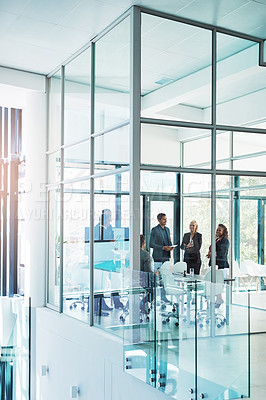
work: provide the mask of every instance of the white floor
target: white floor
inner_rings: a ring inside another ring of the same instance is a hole
[[[255,400],[266,400],[266,366],[265,362],[266,358],[266,334],[251,334],[251,361],[250,365],[251,375],[251,395],[250,399]]]

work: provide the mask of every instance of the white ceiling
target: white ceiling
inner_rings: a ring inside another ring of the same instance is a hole
[[[133,4],[140,5],[192,19],[224,27],[256,36],[266,38],[266,0],[170,0],[53,0],[0,0],[0,65],[45,74],[49,73],[90,40]],[[174,41],[170,50],[174,52],[176,47]]]

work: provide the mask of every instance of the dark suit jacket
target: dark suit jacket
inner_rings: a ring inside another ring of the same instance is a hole
[[[190,242],[190,232],[186,233],[185,232],[181,245],[181,249],[185,250],[184,256],[184,260],[187,264],[187,269],[189,273],[189,268],[194,268],[196,274],[199,274],[200,267],[201,265],[200,250],[202,243],[202,236],[199,232],[195,232],[193,239],[194,246],[188,249],[186,249],[186,245]]]
[[[216,264],[218,265],[218,269],[220,269],[229,268],[228,257],[229,244],[229,240],[227,238],[223,237],[222,240],[218,240],[216,243]]]
[[[153,272],[151,270],[151,258],[149,252],[144,250],[141,247],[140,252],[140,285],[143,287],[152,287],[153,276]]]
[[[144,272],[151,273],[151,261],[149,252],[144,250],[141,247],[140,252],[140,270]]]
[[[199,253],[202,243],[202,234],[198,233],[200,232],[195,232],[193,239],[194,246],[191,248],[187,250],[185,249],[188,244],[190,241],[190,232],[186,233],[185,233],[180,247],[184,250],[191,253]]]
[[[163,232],[163,227],[162,229],[159,223],[156,227],[152,228],[150,235],[149,247],[154,249],[153,250],[153,258],[155,262],[164,262],[170,259],[170,251],[167,251],[163,250],[163,246],[167,245],[172,246],[172,243],[170,237],[170,231],[168,227],[164,228],[166,232],[168,239],[168,243],[170,244],[165,244],[165,242]]]

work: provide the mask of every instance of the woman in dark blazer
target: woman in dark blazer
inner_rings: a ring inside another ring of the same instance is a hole
[[[221,224],[219,224],[216,231],[216,264],[219,270],[220,269],[229,268],[228,257],[229,244],[228,235],[228,231],[225,225]],[[207,255],[208,258],[211,258],[211,247],[210,245],[209,252]],[[208,264],[211,265],[211,259]]]
[[[228,235],[228,231],[225,225],[221,224],[219,224],[216,231],[216,264],[218,267],[218,269],[222,269],[229,268],[228,258],[229,244]],[[225,302],[224,301],[222,297],[222,293],[216,295],[216,298],[215,307],[220,307],[220,305]],[[208,265],[211,265],[211,245],[210,247],[207,256],[210,260]]]
[[[189,226],[190,232],[185,233],[181,244],[181,249],[185,250],[184,256],[184,260],[187,264],[187,272],[190,273],[190,268],[194,268],[194,273],[199,275],[200,271],[201,263],[200,250],[202,243],[202,234],[197,232],[198,228],[198,223],[195,220],[191,221]]]

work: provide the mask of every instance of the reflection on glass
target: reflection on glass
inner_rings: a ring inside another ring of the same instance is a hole
[[[217,55],[218,59],[217,68],[217,124],[238,125],[244,126],[252,121],[256,121],[261,119],[265,116],[262,110],[262,104],[265,103],[265,94],[264,85],[266,72],[264,68],[259,66],[259,45],[260,44],[218,33],[217,38]]]
[[[48,228],[49,232],[48,253],[48,303],[57,307],[58,307],[59,303],[59,292],[60,270],[60,190],[59,188],[56,190],[52,190],[48,192]]]
[[[88,190],[82,190],[79,184],[64,185],[64,271],[63,275],[64,279],[64,312],[79,319],[88,321],[87,306],[89,295],[89,277],[90,273],[89,246],[90,236],[89,238],[90,224],[90,196]]]
[[[129,101],[130,73],[130,18],[126,18],[98,41],[96,42],[96,48],[95,83],[95,126],[96,132],[109,128],[129,119]]]
[[[64,137],[64,144],[66,144],[88,138],[90,131],[90,52],[90,48],[66,65],[65,70],[65,114]]]
[[[102,187],[99,194],[95,193],[95,203],[94,207],[95,211],[94,220],[94,300],[95,324],[107,328],[113,324],[113,318],[117,318],[118,310],[122,310],[126,301],[120,293],[123,287],[122,276],[123,271],[129,268],[129,195],[124,192],[121,191],[121,174],[115,175],[115,188],[110,189],[110,177],[95,178],[95,187]],[[105,317],[111,317],[104,322],[103,319]],[[130,191],[127,186],[127,193]],[[100,183],[96,182],[100,179]]]
[[[142,80],[141,84],[142,102],[142,116],[149,117],[202,122],[210,122],[211,88],[211,31],[149,15],[142,14],[141,56]]]
[[[61,85],[61,73],[59,70],[53,77],[49,78],[49,125],[48,146],[48,150],[54,150],[58,148],[61,144]]]

